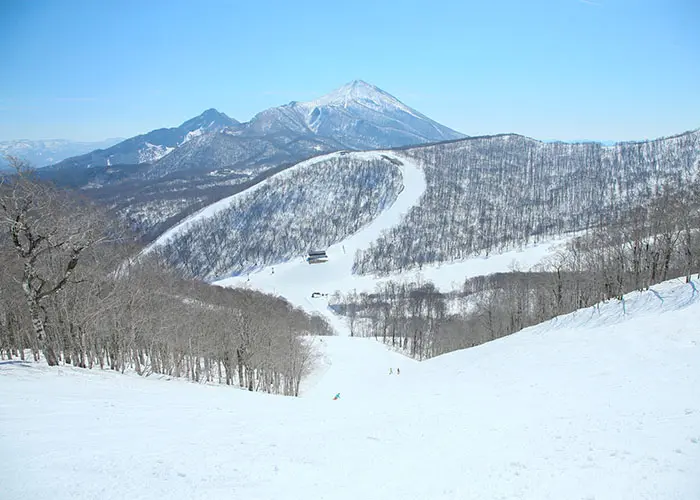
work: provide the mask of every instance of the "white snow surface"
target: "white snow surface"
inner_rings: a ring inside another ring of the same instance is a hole
[[[384,156],[400,161],[403,187],[395,202],[361,230],[342,241],[326,249],[329,261],[322,264],[308,265],[305,254],[287,262],[267,267],[248,274],[218,280],[215,284],[227,287],[247,287],[282,296],[294,304],[308,311],[322,314],[331,322],[337,333],[347,335],[349,331],[343,319],[336,316],[328,308],[328,298],[311,298],[312,293],[317,292],[330,295],[337,291],[345,293],[352,291],[367,292],[374,290],[377,284],[392,280],[402,282],[431,282],[442,291],[449,291],[460,287],[467,278],[499,272],[506,272],[513,269],[529,270],[552,255],[566,243],[573,235],[529,245],[523,248],[489,256],[478,256],[462,261],[426,265],[421,268],[380,277],[371,275],[353,275],[352,268],[355,252],[366,248],[386,230],[398,224],[425,192],[426,184],[422,167],[418,162],[395,151],[371,151],[367,152],[347,152],[342,154],[361,159],[373,159]],[[263,186],[267,180],[249,189],[223,199],[195,213],[164,233],[146,248],[143,253],[147,254],[159,246],[164,245],[199,221],[211,217],[230,206],[239,197],[246,196]],[[310,168],[331,158],[340,156],[340,151],[308,159],[272,177],[294,176],[296,170]]]
[[[333,246],[333,251],[340,249],[327,263],[311,266],[302,258],[295,261],[269,267],[249,274],[220,280],[214,284],[229,287],[248,287],[283,296],[296,305],[315,311],[319,299],[310,299],[311,293],[316,292],[331,294],[336,291],[347,293],[354,290],[358,292],[372,292],[377,285],[391,281],[403,283],[421,283],[432,282],[440,291],[447,292],[459,289],[467,278],[514,270],[528,271],[545,262],[563,248],[574,235],[564,237],[551,239],[512,250],[487,256],[476,256],[465,260],[425,265],[420,269],[413,269],[384,276],[351,274],[353,252],[349,251],[350,245],[346,244],[347,240]],[[362,241],[358,236],[352,248],[357,249],[369,244],[372,240]],[[310,303],[315,305],[309,308]],[[345,246],[346,252],[342,251]]]
[[[412,207],[418,203],[426,188],[425,176],[421,166],[416,160],[394,151],[345,153],[358,158],[372,158],[383,155],[400,161],[403,181],[403,189],[393,204],[385,210],[368,225],[344,240],[327,248],[328,262],[310,265],[306,260],[306,255],[247,274],[222,279],[215,282],[218,286],[251,288],[283,297],[295,305],[304,309],[308,312],[320,314],[328,320],[338,335],[349,335],[349,328],[345,319],[334,314],[327,306],[333,292],[372,292],[377,285],[391,280],[399,282],[431,282],[439,289],[445,292],[460,288],[467,278],[518,269],[524,271],[529,270],[548,259],[566,244],[575,234],[542,242],[499,254],[475,257],[461,261],[426,265],[421,268],[397,273],[386,276],[358,275],[352,273],[352,267],[356,251],[366,248],[386,230],[399,224]],[[162,244],[200,218],[207,217],[228,206],[235,197],[245,195],[248,190],[207,207],[165,233],[146,249],[147,252]],[[341,153],[332,153],[303,162],[277,175],[293,175],[292,169],[304,168]],[[315,291],[328,296],[315,298],[310,297]]]
[[[371,339],[336,337],[313,340],[324,358],[299,399],[253,393],[229,388],[100,371],[27,364],[0,363],[1,498],[8,500],[31,498],[74,499],[220,499],[351,500],[500,499],[547,500],[576,499],[617,500],[700,499],[700,300],[691,286],[675,280],[626,297],[625,307],[617,300],[568,315],[487,344],[420,363],[404,358]],[[401,375],[388,374],[389,367],[401,369]]]
[[[349,335],[349,329],[344,318],[337,317],[328,307],[328,300],[334,292],[372,292],[378,284],[389,281],[423,283],[430,281],[439,289],[446,292],[460,288],[467,278],[518,269],[524,271],[529,270],[548,259],[566,244],[574,235],[549,240],[514,250],[488,256],[478,256],[461,261],[426,265],[421,268],[392,274],[387,276],[359,275],[351,273],[355,252],[368,247],[385,230],[399,223],[403,217],[419,200],[426,188],[425,179],[421,166],[413,160],[393,152],[386,151],[377,153],[351,153],[356,156],[383,154],[399,160],[404,164],[401,168],[404,187],[395,202],[368,225],[351,236],[327,249],[328,263],[309,265],[305,259],[305,255],[284,263],[272,266],[247,274],[222,279],[215,282],[218,286],[251,288],[284,297],[293,304],[310,312],[322,314],[331,324],[339,335]],[[314,292],[328,295],[327,297],[311,298]],[[169,232],[160,237],[167,240]],[[160,244],[161,238],[154,243]]]
[[[377,239],[384,230],[398,224],[406,213],[414,206],[425,191],[426,185],[423,171],[414,160],[391,151],[349,153],[356,158],[372,159],[383,155],[401,162],[400,169],[403,180],[403,188],[392,205],[379,214],[373,221],[346,239],[325,249],[329,259],[326,263],[310,265],[306,261],[306,255],[300,256],[296,259],[260,270],[254,273],[219,280],[215,284],[226,287],[250,287],[285,297],[290,302],[311,312],[318,312],[327,318],[338,333],[345,334],[349,333],[344,321],[336,316],[328,309],[327,298],[311,298],[311,294],[315,292],[330,294],[337,290],[347,291],[364,285],[370,289],[374,288],[375,279],[371,277],[359,277],[352,274],[353,261],[356,250],[365,248],[373,241]],[[171,237],[169,231],[153,243],[157,245]],[[332,154],[310,160],[308,162],[321,161]],[[304,168],[306,161],[292,168]],[[289,173],[288,169],[278,175]],[[178,231],[179,225],[172,230]]]

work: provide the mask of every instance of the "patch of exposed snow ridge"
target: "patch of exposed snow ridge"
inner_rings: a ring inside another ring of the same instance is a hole
[[[174,147],[169,147],[161,145],[156,145],[146,142],[145,147],[139,150],[138,155],[138,159],[139,163],[152,163],[167,155],[175,149]]]
[[[201,127],[199,128],[191,131],[187,133],[182,142],[179,144],[180,146],[188,142],[193,139],[202,135],[203,133],[203,128]]]

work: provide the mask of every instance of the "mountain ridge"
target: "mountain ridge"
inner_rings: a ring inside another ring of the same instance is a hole
[[[42,168],[71,157],[84,154],[91,151],[112,146],[124,140],[123,138],[109,138],[99,141],[77,141],[66,139],[19,139],[4,141],[0,141],[0,169],[9,166],[5,156],[12,156],[20,158],[35,168]]]
[[[228,127],[238,127],[239,122],[211,108],[199,115],[187,120],[177,127],[155,129],[149,132],[126,139],[115,145],[105,149],[98,149],[83,155],[66,159],[61,162],[50,167],[55,170],[59,170],[63,168],[87,168],[120,164],[130,164],[153,163],[169,153],[187,141],[188,135],[197,131],[216,131]]]
[[[425,147],[462,142],[510,137],[523,139],[545,145],[549,144],[556,145],[578,146],[583,145],[596,145],[602,148],[613,148],[620,145],[639,145],[681,138],[695,134],[700,134],[700,127],[682,132],[666,135],[648,139],[630,140],[621,141],[579,140],[564,141],[556,140],[554,141],[539,139],[526,135],[514,132],[509,132],[468,136],[461,138],[414,145],[390,148],[396,150],[403,150],[412,149],[418,147]]]
[[[114,146],[65,160],[54,166],[54,169],[148,163],[154,164],[171,153],[177,154],[180,147],[195,136],[225,132],[228,137],[256,138],[272,135],[272,143],[279,133],[290,137],[289,141],[305,137],[330,146],[324,150],[335,147],[355,149],[371,149],[404,146],[460,138],[465,136],[438,123],[403,103],[397,98],[377,87],[361,80],[355,80],[314,100],[306,102],[295,101],[259,112],[250,121],[242,123],[213,108],[209,108],[199,115],[185,121],[177,127],[156,129],[127,139]],[[228,166],[225,161],[215,162],[213,168]],[[151,174],[157,174],[157,166],[149,170]],[[176,160],[169,163],[180,163]]]

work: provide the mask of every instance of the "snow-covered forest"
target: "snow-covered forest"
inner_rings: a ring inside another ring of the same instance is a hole
[[[0,305],[0,358],[45,360],[49,365],[71,364],[77,367],[133,371],[141,375],[159,374],[187,378],[195,382],[237,385],[252,390],[292,395],[298,394],[301,381],[311,368],[314,354],[306,338],[311,335],[326,335],[332,332],[325,320],[294,307],[284,299],[249,290],[224,289],[184,278],[152,256],[147,259],[134,259],[141,248],[134,244],[133,238],[106,214],[104,208],[36,180],[31,172],[18,165],[18,176],[0,178]]]
[[[304,164],[279,174],[232,198],[229,206],[209,217],[201,217],[157,247],[162,256],[187,275],[207,279],[245,272],[305,255],[310,249],[322,249],[349,236],[371,221],[383,210],[392,204],[403,187],[401,174],[394,160],[377,155],[358,160],[348,155],[336,154],[321,162]]]
[[[430,263],[462,259],[474,254],[496,252],[570,231],[608,225],[618,220],[627,210],[646,204],[663,186],[680,189],[696,178],[700,169],[700,130],[675,136],[644,142],[626,143],[605,147],[597,143],[545,143],[517,135],[504,135],[474,138],[424,147],[407,148],[404,153],[420,161],[425,171],[427,189],[422,198],[400,225],[392,228],[369,248],[356,255],[354,272],[387,274],[393,271],[415,268]]]

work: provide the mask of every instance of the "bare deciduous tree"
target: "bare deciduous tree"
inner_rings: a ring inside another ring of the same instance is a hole
[[[21,282],[37,343],[50,365],[59,364],[54,344],[47,336],[43,303],[49,297],[55,294],[69,284],[84,251],[104,239],[104,220],[96,214],[97,209],[78,208],[76,202],[54,188],[35,179],[32,170],[17,158],[8,158],[16,174],[10,178],[5,178],[0,203],[2,229],[9,233],[12,244],[23,265]]]

